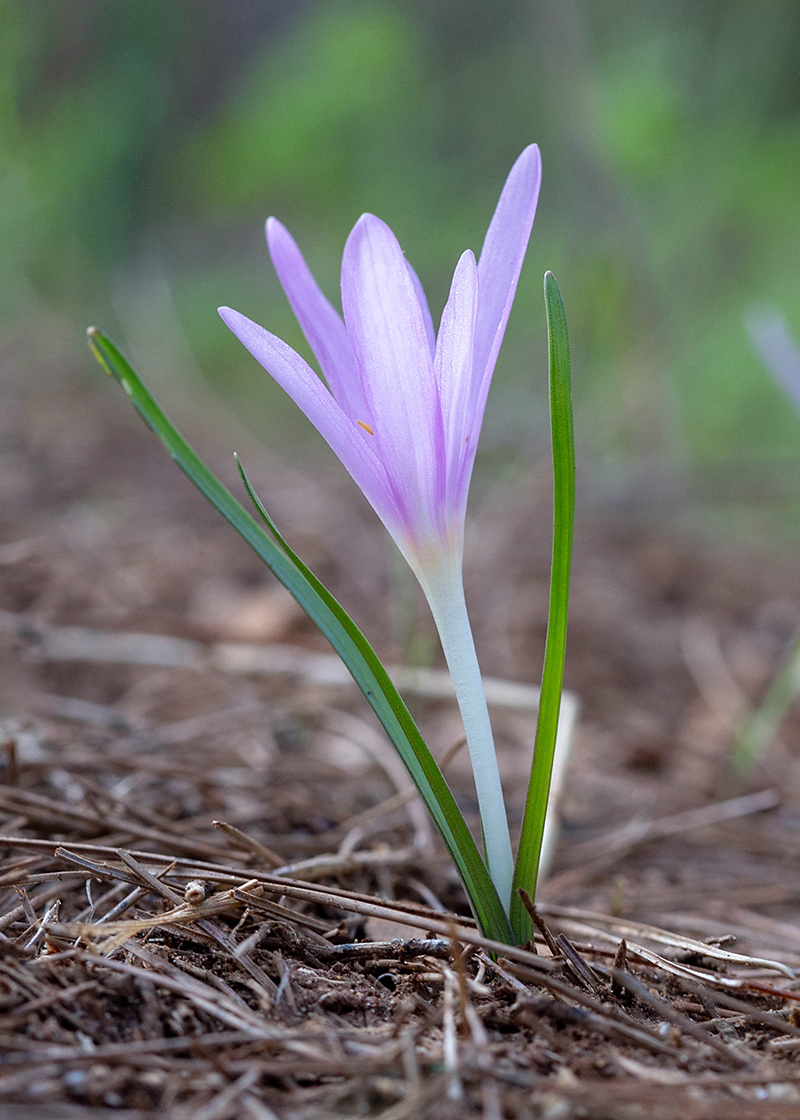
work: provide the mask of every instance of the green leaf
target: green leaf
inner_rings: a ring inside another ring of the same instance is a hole
[[[271,540],[252,517],[209,470],[168,419],[133,370],[112,343],[95,328],[88,329],[89,346],[102,367],[123,387],[137,412],[160,440],[178,466],[258,555],[327,638],[345,664],[397,750],[437,826],[460,875],[478,924],[486,936],[507,944],[513,940],[508,920],[473,838],[441,772],[404,703],[371,646],[343,608],[290,549],[259,502],[242,471],[246,487],[276,540]]]
[[[740,785],[759,762],[765,750],[777,732],[783,720],[800,692],[800,632],[795,637],[783,664],[773,680],[760,706],[750,713],[733,746],[730,761],[731,776]]]
[[[569,346],[566,318],[561,294],[553,274],[548,271],[543,279],[548,331],[549,381],[554,493],[554,510],[550,597],[544,663],[533,762],[524,811],[511,900],[511,924],[518,942],[523,942],[532,936],[532,922],[517,891],[521,887],[534,899],[535,894],[559,718],[566,646],[568,605],[575,502],[575,458],[571,395]]]

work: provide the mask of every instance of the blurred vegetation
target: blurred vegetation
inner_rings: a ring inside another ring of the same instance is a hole
[[[326,290],[335,296],[343,241],[359,213],[369,209],[390,222],[426,285],[435,315],[444,302],[453,266],[464,246],[479,247],[505,174],[523,145],[537,139],[543,151],[544,183],[527,263],[498,370],[485,430],[484,459],[500,468],[541,453],[546,444],[542,272],[552,267],[563,289],[573,336],[578,431],[591,498],[656,503],[694,495],[729,512],[732,503],[776,502],[797,533],[800,420],[751,352],[742,319],[753,303],[776,303],[800,334],[800,11],[795,1],[585,0],[186,0],[4,0],[0,16],[0,330],[23,348],[32,328],[55,331],[63,366],[83,367],[83,325],[93,320],[150,361],[191,363],[269,441],[294,439],[307,428],[220,323],[214,308],[230,303],[308,353],[269,264],[261,223],[273,212],[291,228]]]

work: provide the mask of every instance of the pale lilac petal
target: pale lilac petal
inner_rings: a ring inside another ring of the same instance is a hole
[[[342,267],[342,298],[345,321],[357,363],[380,457],[411,527],[425,533],[442,527],[445,466],[441,409],[424,318],[402,250],[389,227],[372,215],[363,215],[350,234],[344,251]]]
[[[273,264],[291,306],[318,361],[331,392],[351,420],[369,423],[371,418],[367,414],[351,346],[343,320],[319,288],[296,243],[284,226],[272,216],[266,223],[266,237]]]
[[[472,399],[473,405],[473,431],[479,431],[491,378],[513,300],[536,209],[541,180],[541,160],[538,146],[534,144],[524,150],[515,163],[507,179],[486,236],[478,263],[479,299],[476,333]]]
[[[236,311],[223,307],[218,310],[221,318],[252,355],[290,396],[334,451],[393,535],[401,528],[401,519],[383,466],[370,444],[371,437],[350,420],[313,370],[294,350],[281,340]]]
[[[456,522],[463,518],[470,471],[464,475],[463,465],[467,460],[471,468],[476,440],[472,438],[469,401],[472,378],[473,349],[478,301],[478,286],[477,267],[473,253],[468,249],[461,257],[455,270],[448,300],[442,315],[436,349],[435,368],[441,397],[447,464],[447,512]]]
[[[422,312],[428,338],[431,354],[435,354],[436,344],[436,333],[428,302],[424,290],[416,272],[407,260],[406,264],[412,279],[419,304]]]
[[[800,409],[800,349],[782,312],[777,308],[764,307],[752,310],[746,318],[746,325],[752,342],[764,363],[799,411]]]

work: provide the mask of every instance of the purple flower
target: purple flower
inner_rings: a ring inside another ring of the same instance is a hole
[[[461,567],[467,494],[489,386],[512,303],[535,212],[541,179],[540,150],[532,144],[519,156],[506,181],[477,262],[469,249],[458,261],[437,337],[423,290],[389,226],[368,213],[358,220],[345,245],[341,278],[343,319],[323,295],[288,231],[273,217],[267,223],[267,240],[275,269],[324,375],[328,387],[296,352],[271,333],[229,308],[219,309],[223,320],[315,425],[361,488],[416,573],[430,605],[452,677],[470,751],[489,871],[504,905],[509,908],[514,865],[494,743],[464,597]]]
[[[745,320],[750,339],[762,360],[796,408],[800,412],[800,347],[793,336],[786,318],[777,307],[762,306],[751,309]]]
[[[541,178],[540,151],[532,144],[519,156],[505,184],[477,263],[469,249],[459,259],[437,337],[423,290],[389,226],[368,213],[358,220],[345,245],[341,274],[343,319],[322,293],[288,231],[273,217],[267,223],[267,240],[274,267],[321,368],[328,388],[297,353],[268,331],[227,307],[219,315],[258,361],[289,394],[339,456],[418,575],[446,558],[460,563],[467,494],[489,386],[515,291],[535,212]]]

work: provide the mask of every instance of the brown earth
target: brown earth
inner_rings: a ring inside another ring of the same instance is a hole
[[[325,643],[249,551],[190,488],[110,384],[69,390],[57,380],[46,388],[4,385],[0,485],[0,639],[3,742],[0,769],[0,1113],[5,1117],[304,1118],[325,1116],[615,1118],[800,1118],[800,985],[800,934],[798,712],[790,714],[746,778],[732,777],[729,756],[750,705],[762,698],[800,624],[799,563],[773,551],[704,545],[595,511],[579,518],[566,685],[580,698],[581,714],[561,805],[562,828],[555,865],[539,896],[544,922],[535,948],[491,956],[472,927],[457,879],[361,698],[350,686],[318,678]],[[304,471],[282,467],[251,447],[246,461],[271,511],[297,549],[344,602],[389,662],[434,657],[434,633],[408,577],[398,570],[379,526],[348,480],[322,456]],[[544,468],[514,483],[483,484],[470,525],[467,587],[485,673],[533,683],[541,665],[547,598],[550,517]],[[493,714],[512,821],[519,818],[536,717],[528,711],[497,707]],[[410,697],[415,716],[440,758],[460,739],[452,701]],[[217,409],[214,444],[204,415],[186,414],[186,425],[233,481],[219,447],[248,439]],[[272,650],[271,671],[234,671],[229,645]],[[446,771],[472,824],[475,808],[463,751]]]

